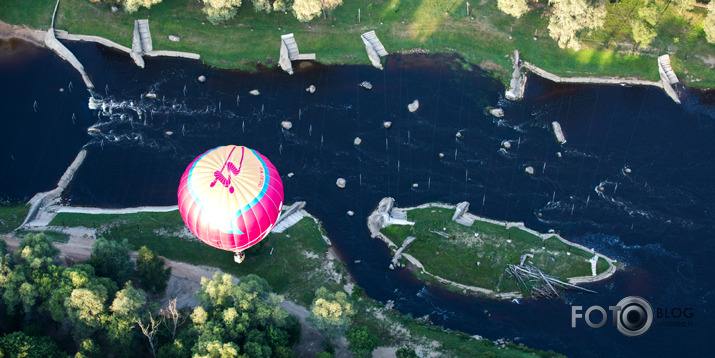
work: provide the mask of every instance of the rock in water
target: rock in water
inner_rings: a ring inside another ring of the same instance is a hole
[[[290,130],[292,127],[292,122],[288,121],[283,121],[282,120],[281,125],[285,130]]]
[[[354,216],[354,211],[350,210],[348,212],[347,210],[347,215],[351,217]]]
[[[260,92],[256,89],[252,90],[249,93],[252,95],[256,96],[260,95]]]
[[[534,173],[534,168],[530,166],[529,166],[525,168],[525,172],[530,175],[533,175]]]
[[[151,99],[157,98],[157,95],[154,93],[148,93],[144,95],[146,96],[144,97],[149,98],[153,98]]]
[[[501,118],[504,117],[504,112],[502,108],[492,108],[494,109],[490,109],[489,112],[490,114],[497,118]]]
[[[346,179],[342,178],[338,178],[336,182],[336,184],[339,188],[344,189],[346,186]]]
[[[168,37],[170,41],[174,42],[178,42],[182,39],[179,36],[175,35],[169,35]]]
[[[361,138],[357,137],[354,140],[354,144],[355,146],[359,146],[361,143]]]
[[[173,131],[167,131],[164,133],[168,136],[170,136],[174,134]]]
[[[511,147],[510,141],[506,140],[502,142],[502,147],[506,149],[510,149]]]
[[[562,153],[561,152],[557,152],[556,155],[558,158],[562,158]]]
[[[415,112],[419,107],[419,102],[418,100],[414,100],[411,104],[408,105],[408,110],[411,112]]]
[[[198,78],[198,81],[201,83],[205,83],[206,81],[206,77],[204,75],[200,75]]]
[[[625,166],[624,171],[626,174],[629,174],[633,171],[628,167],[626,167]]]
[[[366,81],[364,81],[359,84],[359,85],[367,90],[371,90],[373,87],[373,86],[370,82]]]
[[[292,172],[288,173],[287,176],[288,178],[292,178],[294,175],[294,173]]]
[[[417,183],[413,183],[412,186],[414,188],[418,188],[419,186],[419,184]]]
[[[307,89],[306,87],[306,91],[312,94],[316,91],[316,87],[314,85],[310,85]]]
[[[444,158],[445,157],[444,153],[439,153],[439,158]]]
[[[455,136],[457,137],[455,138],[461,138],[462,136],[461,132],[457,132]]]
[[[391,128],[392,122],[390,121],[385,121],[383,124],[384,128],[388,129]]]

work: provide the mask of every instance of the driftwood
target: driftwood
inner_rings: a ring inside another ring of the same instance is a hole
[[[519,265],[514,265],[510,264],[505,270],[510,276],[515,278],[518,285],[530,291],[531,296],[537,298],[545,297],[546,298],[560,297],[560,292],[564,290],[574,290],[591,293],[597,293],[594,291],[580,287],[560,280],[550,275],[543,273],[543,271],[532,265],[524,265],[523,263]]]

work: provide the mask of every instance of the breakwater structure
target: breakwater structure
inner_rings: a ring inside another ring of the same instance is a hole
[[[521,222],[509,222],[480,217],[468,212],[469,202],[462,202],[456,205],[437,203],[430,203],[408,208],[396,208],[394,198],[386,197],[381,200],[377,207],[367,219],[367,225],[372,237],[380,239],[390,247],[394,254],[393,260],[390,264],[390,270],[403,266],[398,262],[403,257],[424,275],[428,276],[445,285],[452,286],[465,292],[469,291],[499,299],[523,298],[521,291],[499,292],[494,289],[469,285],[431,273],[419,259],[405,251],[408,245],[412,245],[422,239],[419,235],[429,235],[433,233],[452,244],[463,245],[465,251],[470,244],[487,240],[489,236],[479,230],[469,234],[470,238],[459,237],[442,231],[441,227],[436,230],[429,229],[429,233],[414,232],[399,246],[380,230],[394,224],[415,226],[415,222],[407,220],[407,212],[418,209],[441,209],[454,210],[450,220],[465,227],[471,227],[475,222],[479,222],[496,225],[507,231],[514,228],[541,240],[540,250],[531,248],[526,250],[519,265],[515,262],[503,262],[512,266],[531,267],[531,262],[524,263],[525,259],[541,252],[547,252],[556,258],[563,254],[559,264],[578,261],[583,268],[590,266],[591,275],[568,277],[567,282],[562,282],[570,288],[585,290],[574,285],[578,284],[594,282],[610,278],[616,272],[616,261],[579,244],[571,242],[552,232],[540,233],[528,228]],[[495,247],[512,245],[512,236],[501,238],[493,238]],[[546,246],[562,246],[562,252],[556,253],[547,251]],[[537,282],[532,289],[532,296],[536,297],[535,292],[543,288],[541,281]],[[602,272],[597,272],[597,265],[599,261],[607,263],[608,268],[598,267]],[[496,252],[486,252],[491,260],[502,260],[492,257]],[[448,250],[444,246],[437,244],[438,252]],[[482,265],[476,270],[490,270],[488,266]],[[510,273],[508,265],[504,267],[508,270],[496,271],[497,276],[503,271]],[[457,274],[461,277],[470,274],[461,272]],[[543,284],[546,285],[553,281],[545,280]],[[456,260],[456,258],[444,256],[449,260]],[[475,257],[474,260],[485,260]],[[477,268],[481,264],[477,262]]]
[[[592,84],[622,85],[649,86],[663,89],[670,98],[679,105],[681,102],[678,95],[673,86],[674,84],[679,83],[677,77],[670,66],[670,60],[668,55],[659,56],[657,64],[661,80],[656,82],[652,81],[632,79],[626,79],[614,77],[610,78],[594,77],[562,77],[551,73],[536,66],[520,58],[518,50],[516,50],[513,58],[514,70],[510,84],[510,88],[505,92],[505,97],[512,101],[518,101],[523,99],[524,92],[526,84],[526,70],[541,77],[557,83]]]
[[[279,65],[283,70],[292,75],[293,73],[292,61],[297,60],[315,60],[316,57],[315,53],[307,53],[301,54],[299,51],[298,46],[293,33],[289,33],[281,36],[281,41],[279,53]]]
[[[148,20],[135,20],[132,48],[121,45],[107,39],[98,36],[69,34],[66,30],[55,30],[54,25],[55,17],[60,0],[57,0],[54,11],[52,16],[50,29],[46,33],[44,40],[45,45],[52,50],[59,56],[70,63],[80,74],[84,82],[88,89],[94,88],[94,84],[86,72],[84,67],[71,51],[64,46],[58,39],[99,43],[104,46],[119,50],[129,54],[138,66],[144,68],[144,63],[143,56],[157,57],[156,56],[178,57],[199,60],[201,55],[193,53],[174,51],[161,50],[157,51],[153,50],[151,37]]]
[[[87,154],[87,149],[82,149],[67,169],[60,179],[56,188],[46,192],[41,192],[32,197],[28,203],[30,205],[30,209],[26,218],[20,227],[44,226],[53,218],[55,214],[51,214],[46,208],[58,205],[60,200],[61,195],[73,178],[75,173],[79,168],[85,159]]]
[[[369,58],[373,66],[377,68],[382,70],[383,68],[380,58],[389,55],[385,48],[381,42],[378,38],[374,30],[361,34],[361,38],[364,44]]]

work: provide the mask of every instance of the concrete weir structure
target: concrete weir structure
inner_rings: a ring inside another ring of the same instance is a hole
[[[297,60],[315,60],[317,56],[313,53],[300,54],[297,44],[294,38],[294,33],[281,35],[281,41],[279,57],[279,64],[282,69],[292,75],[293,73],[292,61]]]
[[[382,70],[383,68],[380,57],[388,56],[388,54],[381,42],[378,38],[374,30],[361,34],[361,38],[365,45],[367,53],[374,67]]]

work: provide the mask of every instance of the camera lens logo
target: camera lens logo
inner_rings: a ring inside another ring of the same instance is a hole
[[[624,298],[618,303],[616,307],[620,308],[616,314],[615,321],[618,331],[627,336],[632,337],[636,337],[641,335],[648,331],[652,325],[654,316],[653,311],[649,303],[643,298],[635,296],[629,296]]]

